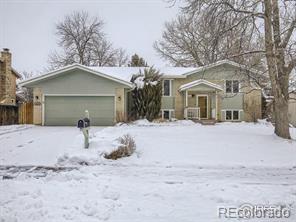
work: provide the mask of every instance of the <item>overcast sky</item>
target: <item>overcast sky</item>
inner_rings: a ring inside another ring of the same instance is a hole
[[[48,54],[57,48],[55,32],[55,24],[63,19],[66,14],[69,14],[76,10],[83,10],[88,12],[93,16],[98,16],[106,22],[104,30],[108,37],[115,47],[121,47],[127,50],[129,54],[137,53],[148,61],[149,65],[163,66],[167,63],[160,60],[152,46],[154,41],[160,39],[165,21],[169,21],[177,15],[178,11],[178,7],[169,7],[169,4],[162,0],[58,0],[0,0],[0,48],[9,48],[13,56],[13,67],[20,72],[25,71],[43,71],[47,64]]]

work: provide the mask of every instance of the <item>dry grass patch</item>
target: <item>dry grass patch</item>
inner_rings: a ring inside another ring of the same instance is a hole
[[[115,160],[121,158],[130,156],[135,152],[136,148],[136,144],[132,136],[128,134],[127,134],[120,137],[117,140],[120,144],[117,149],[114,150],[110,153],[109,154],[105,153],[104,156],[106,159],[110,159]]]

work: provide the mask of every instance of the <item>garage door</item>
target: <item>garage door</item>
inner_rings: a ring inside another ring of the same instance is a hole
[[[44,119],[44,124],[49,125],[72,126],[76,125],[79,119],[84,117],[85,110],[89,111],[91,121],[91,125],[98,125],[105,126],[114,124],[114,96],[45,96]]]

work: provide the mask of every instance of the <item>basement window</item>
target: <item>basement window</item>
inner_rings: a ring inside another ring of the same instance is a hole
[[[173,118],[174,112],[174,110],[171,110],[169,109],[167,110],[163,110],[161,111],[162,119],[164,119],[171,120],[169,119]]]
[[[226,110],[225,113],[225,120],[228,121],[236,121],[240,120],[239,111],[240,110]]]

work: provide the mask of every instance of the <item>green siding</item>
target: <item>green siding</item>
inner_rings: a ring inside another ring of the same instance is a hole
[[[79,70],[73,70],[60,75],[55,77],[51,79],[42,80],[32,85],[34,87],[42,88],[43,94],[111,94],[115,94],[115,88],[128,88],[128,86],[124,85],[108,79],[96,75],[91,73]]]
[[[161,105],[161,109],[174,109],[175,107],[175,97],[162,97]]]
[[[243,73],[245,72],[236,67],[226,64],[200,71],[196,73],[194,73],[187,77],[187,78],[200,79],[204,79],[209,81],[214,80],[236,79],[243,79],[247,80],[248,78],[248,76]]]
[[[222,98],[222,109],[243,109],[243,94],[237,94],[232,97],[230,96],[232,95],[227,95],[230,97],[228,97],[224,95],[224,98]]]
[[[80,118],[84,118],[85,110],[89,111],[91,121],[91,125],[101,125],[105,126],[114,124],[114,97],[108,96],[96,97],[98,96],[45,96],[45,108],[44,106],[45,113],[45,125],[53,125],[74,126]]]

